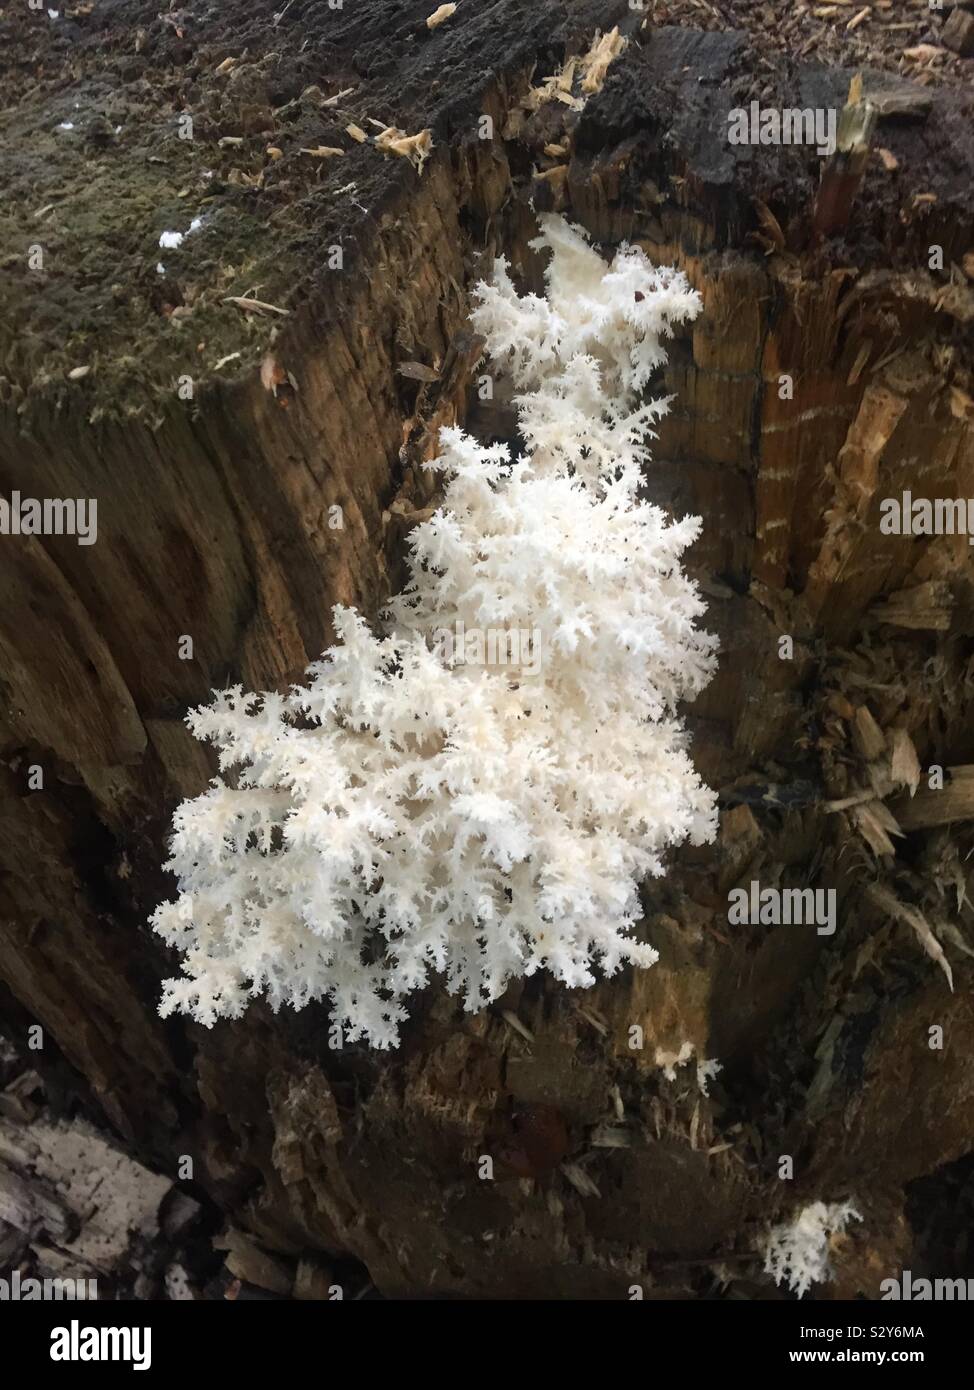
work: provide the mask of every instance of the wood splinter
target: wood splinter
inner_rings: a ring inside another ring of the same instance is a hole
[[[862,75],[857,73],[851,82],[847,102],[840,115],[836,135],[836,147],[826,163],[817,195],[813,217],[813,228],[817,236],[827,236],[847,225],[858,190],[869,159],[871,144],[877,121],[877,110],[862,94]]]

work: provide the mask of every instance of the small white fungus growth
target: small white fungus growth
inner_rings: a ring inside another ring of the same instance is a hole
[[[669,1052],[661,1048],[655,1049],[654,1060],[655,1065],[662,1070],[666,1079],[671,1082],[676,1080],[676,1068],[684,1066],[693,1059],[695,1048],[692,1042],[684,1040],[678,1052]],[[708,1059],[698,1058],[696,1066],[696,1079],[698,1087],[704,1096],[709,1095],[709,1084],[723,1068],[716,1059]]]
[[[160,235],[158,244],[161,249],[176,249],[181,246],[186,237],[198,231],[203,224],[203,218],[198,216],[192,220],[189,227],[185,233],[167,230],[163,231]]]
[[[208,1027],[220,1016],[240,1017],[251,998],[264,994],[274,1010],[328,997],[347,1040],[395,1046],[405,997],[439,974],[472,1012],[498,998],[512,979],[546,969],[570,987],[585,987],[627,965],[650,966],[658,954],[635,937],[641,880],[664,872],[664,854],[680,842],[709,842],[716,828],[715,798],[693,769],[678,705],[705,686],[713,673],[715,640],[695,627],[706,607],[679,562],[699,531],[699,518],[673,519],[640,497],[652,428],[668,402],[636,399],[666,357],[663,340],[700,310],[700,299],[676,270],[654,268],[639,249],[622,247],[609,265],[561,218],[544,217],[541,243],[552,251],[546,297],[518,296],[501,259],[490,283],[476,287],[473,321],[496,367],[512,376],[524,453],[512,461],[506,445],[485,447],[456,427],[442,429],[435,468],[445,476],[442,506],[409,534],[411,580],[389,609],[379,635],[352,608],[334,607],[335,644],[288,695],[229,689],[187,717],[193,733],[219,747],[221,774],[206,793],[176,809],[169,867],[179,878],[179,897],[153,914],[154,930],[182,952],[183,978],[166,981],[160,1012],[183,1011]],[[511,638],[509,652],[457,660],[438,644],[443,631]],[[532,633],[530,664],[513,655],[521,633]]]
[[[676,1068],[685,1065],[692,1057],[694,1050],[694,1045],[686,1040],[681,1046],[678,1052],[670,1052],[658,1047],[654,1055],[654,1063],[656,1067],[662,1070],[666,1079],[671,1082],[676,1080]]]
[[[851,1202],[830,1204],[818,1201],[804,1207],[792,1221],[777,1225],[767,1233],[762,1248],[765,1259],[764,1270],[774,1278],[776,1285],[785,1282],[800,1299],[813,1283],[828,1281],[832,1276],[829,1254],[829,1242],[832,1236],[843,1233],[850,1220],[862,1221],[862,1216]]]
[[[173,1263],[166,1269],[164,1281],[167,1297],[174,1301],[193,1301],[195,1296],[187,1272],[181,1263]]]
[[[716,1078],[723,1066],[715,1059],[698,1059],[697,1066],[697,1085],[704,1097],[709,1095],[709,1083]]]

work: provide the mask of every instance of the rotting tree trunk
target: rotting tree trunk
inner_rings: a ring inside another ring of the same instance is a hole
[[[651,28],[625,7],[499,2],[426,31],[427,5],[374,4],[365,18],[297,8],[275,28],[270,3],[243,5],[232,44],[213,21],[181,34],[134,0],[119,7],[94,58],[139,53],[172,77],[171,113],[199,100],[195,159],[219,166],[233,231],[296,198],[309,225],[235,260],[210,297],[121,268],[158,313],[158,360],[142,345],[98,354],[101,306],[73,324],[68,235],[57,230],[43,280],[5,265],[5,296],[18,312],[5,353],[0,481],[4,495],[98,497],[99,541],[2,537],[0,641],[4,695],[0,977],[7,1032],[20,1044],[38,1022],[47,1043],[32,1063],[68,1079],[141,1158],[173,1177],[181,1154],[194,1158],[195,1190],[277,1256],[359,1260],[384,1295],[624,1297],[635,1282],[653,1297],[705,1295],[720,1273],[745,1297],[774,1296],[754,1249],[762,1226],[808,1201],[855,1197],[863,1216],[837,1262],[839,1291],[876,1297],[879,1279],[925,1259],[944,1184],[966,1181],[974,1087],[974,974],[963,951],[972,804],[962,790],[974,759],[970,551],[966,536],[908,539],[879,531],[883,497],[974,497],[970,286],[955,266],[973,246],[974,143],[957,98],[868,73],[865,87],[902,113],[880,121],[877,140],[899,166],[895,176],[874,158],[845,225],[824,239],[814,228],[819,163],[810,151],[728,146],[726,113],[763,89],[741,35]],[[421,468],[444,421],[503,437],[510,427],[503,405],[478,403],[465,293],[497,252],[538,289],[534,209],[560,209],[607,249],[627,238],[687,272],[705,304],[692,332],[674,343],[664,385],[675,397],[646,487],[657,502],[704,518],[689,564],[710,599],[708,624],[723,639],[718,677],[690,711],[695,764],[722,796],[718,843],[676,855],[671,874],[645,888],[646,930],[661,962],[576,994],[537,977],[473,1018],[437,988],[417,1000],[397,1054],[329,1050],[325,1007],[274,1017],[261,1005],[211,1031],[155,1016],[160,979],[174,968],[145,921],[172,886],[160,869],[173,805],[200,791],[215,769],[181,722],[186,709],[229,682],[261,690],[295,680],[328,643],[330,605],[351,602],[371,613],[400,578],[403,531],[431,496]],[[838,890],[839,928],[729,926],[727,893],[751,882]],[[360,146],[310,183],[298,147],[329,145],[370,114],[435,140],[424,172]],[[617,18],[631,42],[581,109],[526,97]],[[842,107],[852,74],[823,68],[779,69],[765,105]],[[668,1081],[657,1059],[686,1045],[723,1068],[706,1097],[683,1067]],[[949,825],[934,791],[903,795],[919,767],[959,767]],[[206,74],[247,47],[237,95],[215,92]],[[290,316],[261,319],[221,303],[254,288]],[[172,390],[199,338],[210,345],[189,403]],[[179,223],[182,165],[153,188]],[[256,192],[244,180],[267,146],[285,148]],[[955,988],[931,955],[930,923],[942,934]],[[92,376],[63,385],[79,354],[97,357]],[[317,102],[354,87],[341,119]],[[343,274],[323,268],[332,245],[344,248]],[[482,1154],[497,1158],[495,1182],[477,1176]],[[239,350],[234,379],[213,364]],[[794,1179],[778,1180],[782,1154],[794,1157]],[[932,243],[949,271],[927,272]],[[87,47],[71,71],[83,92]],[[112,178],[132,172],[116,149]],[[297,92],[280,87],[291,61]]]

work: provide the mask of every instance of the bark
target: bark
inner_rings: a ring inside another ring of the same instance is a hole
[[[917,1272],[951,1184],[967,1180],[974,1013],[967,894],[973,762],[971,588],[968,538],[883,536],[879,504],[909,489],[928,497],[974,497],[973,292],[959,265],[972,244],[973,143],[958,96],[910,90],[888,74],[866,74],[866,94],[883,98],[875,141],[895,157],[895,177],[874,154],[842,227],[816,220],[818,162],[812,151],[731,147],[725,115],[765,82],[740,35],[642,26],[642,15],[621,6],[462,6],[436,35],[446,47],[410,59],[428,8],[375,5],[372,42],[403,65],[397,77],[411,132],[433,129],[434,152],[423,173],[392,159],[359,191],[369,212],[323,211],[322,234],[305,245],[305,272],[276,338],[270,320],[247,333],[242,371],[201,381],[193,405],[174,398],[165,366],[67,397],[56,382],[38,382],[32,348],[6,354],[0,481],[26,494],[99,498],[99,544],[78,548],[70,538],[3,538],[0,610],[3,685],[0,979],[6,1030],[20,1046],[40,1023],[45,1045],[30,1061],[144,1161],[175,1181],[181,1155],[194,1159],[193,1192],[228,1225],[229,1269],[284,1293],[295,1280],[298,1296],[326,1296],[317,1263],[357,1261],[383,1295],[653,1297],[704,1296],[723,1284],[748,1297],[775,1297],[754,1247],[767,1223],[806,1202],[854,1197],[863,1215],[837,1259],[838,1291],[877,1296],[878,1281],[907,1264]],[[445,421],[504,438],[504,403],[478,402],[466,291],[497,252],[509,258],[524,283],[540,289],[533,209],[556,207],[606,248],[633,239],[657,260],[682,266],[705,301],[693,331],[673,343],[664,388],[675,396],[656,445],[648,493],[676,512],[703,516],[691,561],[721,638],[719,676],[692,708],[693,758],[722,796],[717,844],[679,852],[670,874],[645,888],[645,935],[661,953],[651,970],[572,993],[536,977],[477,1017],[432,988],[415,1005],[399,1052],[330,1049],[324,1007],[274,1017],[262,1005],[209,1031],[155,1014],[160,981],[174,966],[145,923],[172,886],[159,868],[174,804],[200,791],[215,768],[182,724],[186,708],[237,680],[265,690],[295,680],[328,643],[335,601],[372,611],[401,577],[402,536],[432,497],[420,464],[435,453],[436,430]],[[841,912],[832,937],[810,927],[729,927],[726,894],[737,885],[835,888]],[[533,107],[529,91],[619,20],[631,43],[580,112],[557,100]],[[353,66],[383,117],[393,79],[343,18],[327,40],[335,91]],[[782,106],[844,106],[852,74],[837,69],[773,65]],[[309,248],[348,235],[350,274],[311,272]],[[705,1096],[686,1065],[668,1080],[657,1053],[721,1061]],[[265,48],[297,41],[268,27],[269,4],[248,6]],[[929,790],[927,769],[956,769],[948,791]],[[270,351],[283,389],[270,392],[258,365]],[[943,246],[944,274],[926,270],[931,244]],[[3,1190],[11,1211],[29,1201],[15,1182]],[[496,138],[481,140],[477,114],[490,114]],[[179,637],[193,636],[193,660],[179,660]],[[43,790],[28,790],[28,768],[40,766]]]

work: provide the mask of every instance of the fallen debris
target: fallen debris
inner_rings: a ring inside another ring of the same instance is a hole
[[[421,175],[423,166],[430,154],[433,146],[431,131],[428,127],[414,135],[408,135],[397,127],[390,126],[384,128],[375,138],[375,146],[385,153],[389,153],[409,159]]]
[[[974,55],[974,13],[955,6],[948,18],[941,35],[943,45],[964,58]]]
[[[241,296],[227,296],[223,298],[224,303],[232,304],[246,312],[255,313],[275,314],[285,316],[289,315],[289,310],[252,298]]]
[[[835,148],[824,169],[816,200],[813,221],[815,232],[825,237],[846,226],[868,162],[872,139],[877,120],[876,108],[863,96],[862,74],[858,74],[851,80],[847,102],[839,117]]]
[[[457,8],[457,3],[443,3],[434,12],[427,17],[426,22],[427,27],[431,30],[436,28],[443,23],[453,15]]]
[[[907,925],[914,931],[924,950],[942,969],[948,982],[949,988],[953,993],[953,977],[951,967],[940,944],[922,913],[914,907],[899,901],[891,891],[881,884],[873,883],[866,888],[866,893],[880,910],[888,916]]]
[[[597,33],[589,50],[581,59],[579,64],[582,77],[580,90],[589,95],[599,92],[606,78],[609,66],[626,48],[628,40],[620,35],[618,25],[603,35]]]
[[[903,828],[908,831],[974,820],[974,764],[946,768],[944,785],[938,789],[920,788],[911,800],[893,803],[892,808]]]

